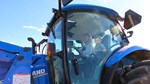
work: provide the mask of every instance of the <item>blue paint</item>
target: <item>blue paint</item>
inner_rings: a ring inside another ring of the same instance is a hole
[[[3,84],[12,84],[14,79],[15,79],[15,76],[17,80],[18,79],[17,77],[22,80],[26,80],[26,79],[29,81],[24,83],[26,84],[27,82],[27,84],[31,82],[32,81],[36,84],[48,84],[50,83],[48,74],[48,70],[47,61],[45,59],[46,55],[41,54],[37,55],[38,54],[34,55],[32,53],[32,48],[29,48],[25,47],[25,48],[11,44],[0,41],[0,80],[3,80]],[[34,71],[36,71],[36,76],[38,76],[32,79],[33,78],[31,78],[33,70]],[[22,78],[27,76],[27,78],[23,79]],[[13,52],[18,52],[16,53]]]
[[[31,67],[32,49],[30,48],[25,48],[15,45],[8,43],[7,43],[0,41],[0,61],[1,65],[0,66],[1,72],[2,72],[4,73],[0,73],[1,74],[0,77],[1,79],[0,80],[3,80],[3,84],[12,84],[14,75],[18,74],[21,75],[30,75],[31,71]],[[19,61],[20,56],[21,58]]]
[[[8,43],[0,41],[0,48],[1,50],[5,50],[11,52],[19,52],[24,48],[22,47]]]
[[[64,11],[70,11],[68,10],[74,11],[72,10],[77,11],[90,11],[103,13],[107,15],[113,17],[111,18],[115,18],[120,17],[119,14],[115,11],[109,8],[99,6],[84,4],[72,4],[74,5],[69,5],[64,7],[63,10]]]
[[[18,55],[16,55],[16,57],[13,61],[9,70],[8,71],[6,76],[4,80],[3,78],[3,84],[12,84],[13,81],[13,77],[16,75],[23,75],[21,76],[26,75],[30,75],[31,71],[31,63],[32,59],[31,61],[32,55],[32,49],[30,48],[27,49],[29,50],[25,52],[23,47],[22,50],[21,49]],[[22,60],[18,60],[18,57],[23,57]],[[28,78],[29,80],[31,79],[29,78]]]
[[[8,70],[11,66],[14,59],[15,59],[16,55],[2,51],[0,51],[0,80],[4,79],[6,75]]]
[[[48,67],[47,62],[45,58],[46,58],[46,55],[41,55],[43,54],[39,55],[34,55],[32,59],[32,63],[34,62],[34,64],[32,64],[32,68],[31,72],[32,74],[32,78],[33,76],[32,81],[36,84],[50,84],[48,73]],[[37,59],[38,59],[37,61],[36,59]],[[36,61],[35,63],[35,59]]]
[[[106,62],[105,66],[108,67],[116,63],[122,59],[124,57],[130,53],[138,50],[149,50],[144,48],[143,48],[139,46],[130,46],[132,47],[127,46],[125,47],[124,47],[119,50],[111,55],[107,62]]]

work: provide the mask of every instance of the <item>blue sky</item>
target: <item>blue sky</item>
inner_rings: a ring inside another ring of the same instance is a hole
[[[47,38],[46,37],[42,37],[41,32],[45,30],[47,22],[49,22],[52,16],[52,8],[57,8],[57,0],[0,0],[0,40],[6,42],[15,44],[21,46],[32,46],[29,44],[31,43],[27,41],[27,37],[33,37],[37,43],[39,41],[43,38]],[[149,7],[148,0],[74,0],[71,4],[79,3],[90,4],[96,5],[103,6],[114,9],[115,10],[123,17],[124,17],[124,13],[129,9],[131,9],[142,15],[142,23],[133,28],[132,30],[134,30],[134,34],[133,37],[130,38],[131,44],[135,44],[150,48],[150,44],[148,47],[149,42],[150,43],[147,38],[150,38],[147,36],[150,36],[148,27],[149,27],[148,23],[150,18],[150,14],[148,9]]]

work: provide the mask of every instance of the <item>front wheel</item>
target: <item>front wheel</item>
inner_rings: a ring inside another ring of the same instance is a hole
[[[119,81],[118,84],[150,84],[150,60],[146,61],[144,61],[133,64],[131,68],[129,70],[129,67],[127,71],[126,69],[126,72],[122,74],[123,75],[119,77]],[[116,83],[115,80],[114,82]]]
[[[125,72],[124,78],[126,79],[127,83],[128,84],[150,84],[150,60],[146,61],[144,61],[134,64],[133,63],[132,70],[126,73]]]
[[[121,61],[109,67],[105,67],[103,70],[103,72],[101,78],[101,84],[150,84],[150,60],[146,60],[139,62],[131,64],[132,65],[124,65]]]

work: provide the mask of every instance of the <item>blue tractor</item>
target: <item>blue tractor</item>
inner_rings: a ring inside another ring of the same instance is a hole
[[[125,18],[123,18],[115,11],[111,9],[99,6],[83,4],[75,4],[67,5],[73,0],[59,0],[59,9],[53,9],[54,14],[52,18],[48,24],[47,22],[47,28],[42,35],[49,37],[47,38],[36,44],[32,38],[27,39],[32,42],[32,47],[21,47],[0,41],[0,84],[61,84],[149,84],[150,74],[150,60],[149,62],[150,54],[150,50],[146,49],[139,46],[129,46],[129,42],[128,38],[132,37],[133,31],[128,30],[141,22],[141,16],[133,11],[131,9],[125,13]],[[43,50],[47,48],[47,54],[37,54],[36,49],[38,47],[46,41],[46,47],[44,45]],[[120,22],[124,22],[124,26],[121,26]],[[61,7],[62,3],[63,1],[63,7]]]

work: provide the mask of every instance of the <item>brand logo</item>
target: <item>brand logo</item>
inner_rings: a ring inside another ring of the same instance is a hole
[[[47,74],[45,69],[40,69],[38,70],[34,70],[32,73],[33,78],[36,78]]]

